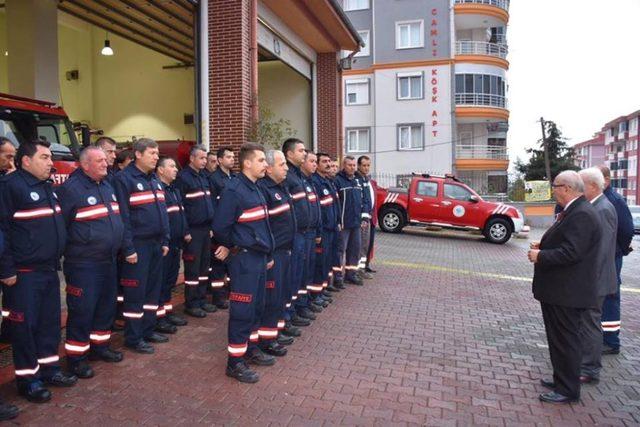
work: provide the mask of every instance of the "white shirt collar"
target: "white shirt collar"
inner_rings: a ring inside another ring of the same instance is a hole
[[[563,210],[566,211],[573,202],[577,200],[580,196],[578,196],[567,203]]]
[[[602,195],[603,197],[603,193],[600,193],[599,195],[595,197],[591,200],[590,201],[591,204],[594,204]]]

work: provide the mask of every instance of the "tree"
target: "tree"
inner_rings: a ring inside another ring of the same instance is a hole
[[[575,165],[575,153],[573,148],[568,146],[566,140],[554,121],[545,121],[546,138],[548,145],[549,160],[550,160],[551,177],[546,177],[545,169],[544,148],[542,139],[538,140],[539,149],[534,148],[530,148],[526,150],[531,156],[528,163],[524,163],[518,159],[516,163],[516,170],[522,174],[527,181],[536,180],[546,180],[553,179],[559,173],[564,170],[576,170],[580,169]]]
[[[259,119],[253,123],[249,135],[250,140],[274,149],[280,149],[284,140],[297,134],[296,130],[292,128],[290,120],[281,118],[276,119],[272,110],[264,104],[260,104],[259,111]]]

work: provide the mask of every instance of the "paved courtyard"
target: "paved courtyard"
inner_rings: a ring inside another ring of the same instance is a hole
[[[193,320],[166,344],[157,345],[157,353],[151,357],[126,352],[125,361],[118,365],[96,364],[96,377],[69,389],[56,389],[51,404],[33,405],[17,398],[13,384],[4,384],[0,392],[24,411],[14,423],[34,425],[88,424],[95,425],[175,425],[179,424],[280,425],[518,425],[636,425],[640,422],[640,255],[637,251],[625,259],[623,302],[623,352],[618,356],[606,356],[601,383],[583,387],[581,403],[560,407],[538,402],[537,395],[545,389],[538,385],[538,379],[551,373],[539,306],[530,293],[531,266],[526,259],[528,240],[515,239],[503,246],[488,245],[476,236],[409,230],[401,235],[377,234],[376,279],[337,294],[336,300],[289,349],[289,354],[272,367],[258,368],[262,380],[254,385],[241,384],[224,376],[226,312],[220,312],[201,320]],[[534,229],[531,239],[541,234]]]

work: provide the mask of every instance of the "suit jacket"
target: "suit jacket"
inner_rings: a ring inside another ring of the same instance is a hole
[[[598,296],[602,297],[617,292],[617,277],[615,264],[617,223],[617,214],[615,208],[603,193],[592,205],[599,214],[602,233],[602,237],[599,248],[598,259],[599,272],[597,282],[598,292]]]
[[[598,293],[597,278],[599,273],[598,256],[602,234],[599,216],[595,209],[582,195],[572,203],[564,212],[564,217],[552,225],[542,237],[537,261],[534,267],[533,290],[534,297],[541,302],[554,305],[577,308],[586,308],[595,307]]]

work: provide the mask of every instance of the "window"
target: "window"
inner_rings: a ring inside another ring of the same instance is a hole
[[[370,151],[369,129],[363,128],[361,129],[347,129],[347,153],[365,153]]]
[[[396,49],[419,48],[424,46],[424,39],[423,20],[415,21],[396,22]]]
[[[619,129],[618,133],[622,133],[628,130],[628,122],[626,121],[624,121],[619,124]]]
[[[349,80],[345,82],[346,88],[345,92],[346,94],[346,105],[364,105],[369,104],[369,79],[360,79],[356,80]]]
[[[506,44],[506,40],[505,27],[493,27],[489,30],[491,31],[490,41],[491,43]]]
[[[630,131],[636,133],[638,129],[638,118],[634,118],[634,119],[630,121]]]
[[[398,126],[398,150],[421,150],[424,148],[423,139],[423,124],[404,124]]]
[[[461,186],[453,184],[444,184],[444,197],[446,198],[458,200],[463,201],[469,201],[472,194],[468,190]]]
[[[420,181],[416,191],[418,195],[429,197],[437,197],[438,185],[436,182],[424,181]]]
[[[369,0],[344,0],[344,10],[347,11],[351,11],[369,9]]]
[[[456,74],[455,81],[456,93],[460,94],[464,93],[471,94],[475,93],[480,94],[487,94],[505,96],[505,83],[502,77],[493,75],[477,74]]]
[[[397,98],[400,100],[419,99],[423,99],[423,73],[397,73]]]
[[[354,57],[362,57],[369,56],[370,54],[370,31],[368,30],[364,30],[362,31],[358,31],[358,33],[363,41],[365,46],[361,48],[359,52],[354,55]]]

